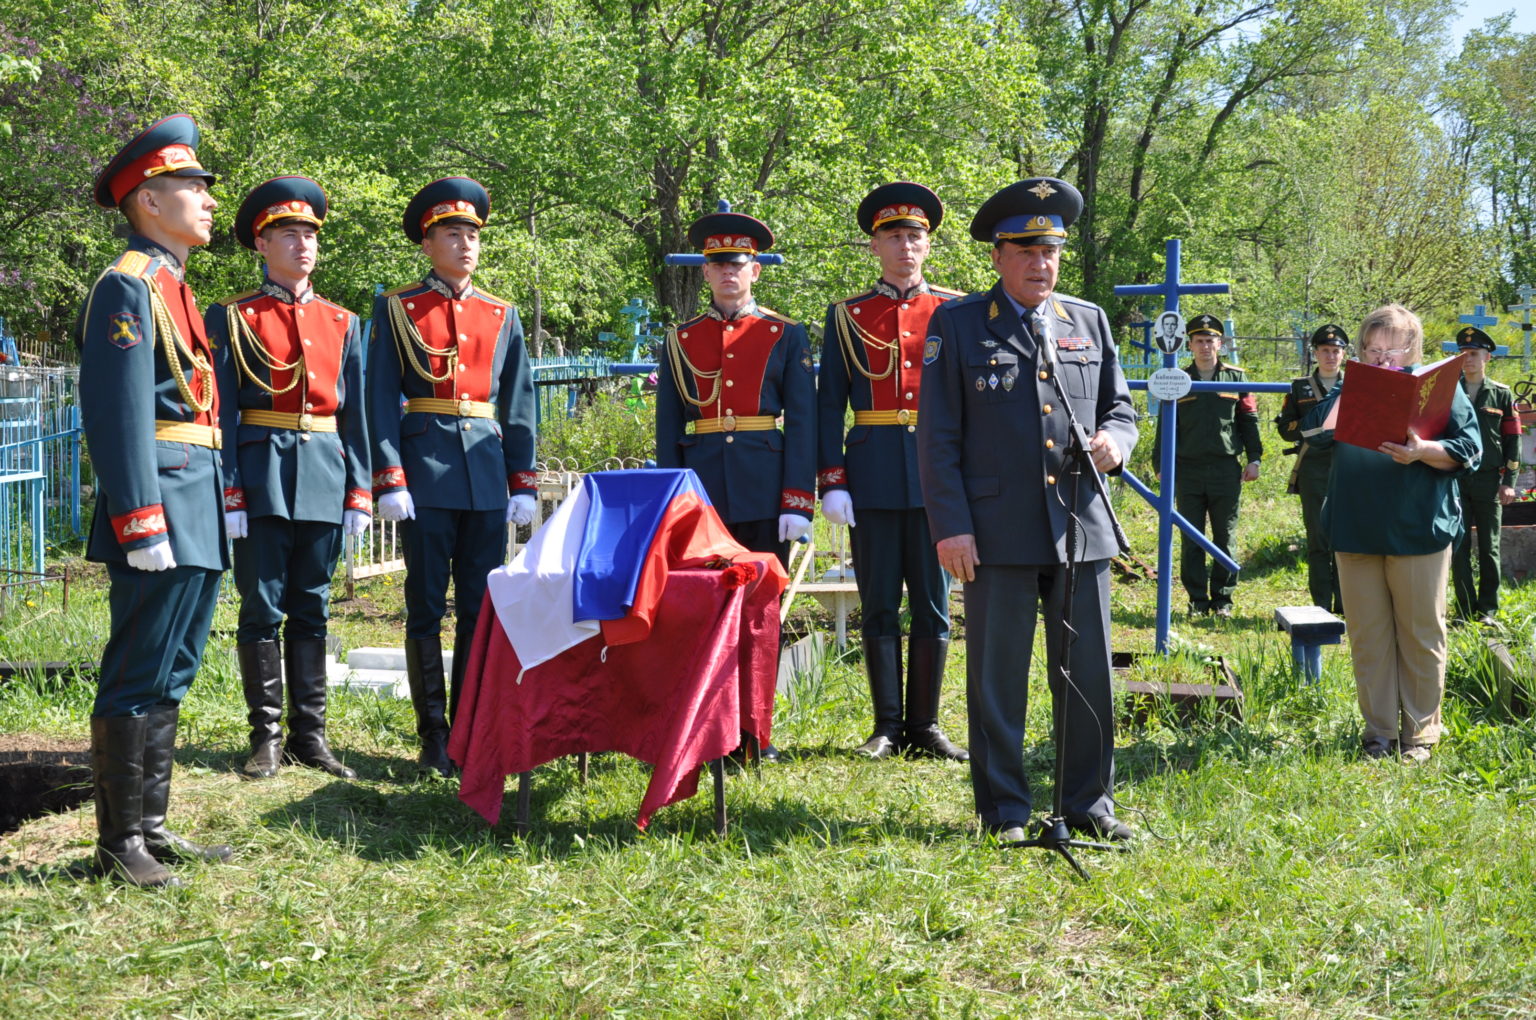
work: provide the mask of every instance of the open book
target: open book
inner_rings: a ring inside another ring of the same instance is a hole
[[[1458,354],[1409,372],[1348,361],[1343,388],[1323,427],[1333,429],[1336,441],[1375,450],[1385,443],[1404,444],[1410,429],[1422,439],[1441,438],[1449,419],[1451,406],[1460,378],[1463,355]]]

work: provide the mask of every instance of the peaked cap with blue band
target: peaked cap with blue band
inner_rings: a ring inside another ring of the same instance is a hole
[[[774,235],[767,225],[751,216],[734,212],[714,212],[700,217],[689,227],[688,240],[711,262],[751,262],[757,253],[768,250],[774,243]]]
[[[255,239],[266,227],[285,221],[295,220],[320,227],[328,213],[328,199],[320,184],[309,178],[295,175],[274,178],[255,187],[244,199],[235,217],[234,229],[237,240],[246,248],[255,249]]]
[[[857,211],[857,223],[864,232],[871,235],[881,227],[894,226],[920,227],[931,232],[937,229],[942,221],[944,213],[943,205],[935,193],[922,185],[910,182],[894,182],[874,188],[861,202]]]
[[[403,229],[408,238],[416,244],[422,241],[428,228],[436,223],[459,220],[482,228],[488,219],[490,208],[490,198],[486,189],[478,182],[466,177],[449,177],[432,182],[421,189],[408,203],[403,218]]]
[[[970,232],[973,239],[996,244],[1006,240],[1025,245],[1065,245],[1067,230],[1082,213],[1083,199],[1078,189],[1063,180],[1045,177],[1036,177],[1016,182],[1000,190],[985,202],[973,217]]]
[[[163,175],[205,178],[211,186],[218,178],[199,164],[195,149],[200,141],[200,132],[193,118],[186,114],[173,114],[155,122],[129,141],[100,172],[94,181],[93,198],[99,206],[110,209],[118,208],[122,200],[137,186],[150,178]]]

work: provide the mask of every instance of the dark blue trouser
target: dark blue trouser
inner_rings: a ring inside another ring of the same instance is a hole
[[[197,567],[178,567],[159,572],[141,571],[123,564],[108,563],[111,629],[103,654],[93,716],[141,716],[154,706],[180,704],[196,674],[211,624],[221,572]]]
[[[1031,655],[1038,616],[1045,618],[1047,674],[1053,700],[1053,719],[1066,708],[1064,744],[1055,753],[1065,756],[1062,807],[1065,814],[1113,814],[1111,794],[1114,775],[1108,560],[1080,564],[1073,606],[1074,641],[1069,652],[1073,691],[1065,697],[1059,664],[1062,615],[1066,600],[1063,566],[977,566],[976,580],[965,585],[967,672],[970,766],[977,813],[988,827],[1029,820],[1031,797],[1022,759]]]
[[[950,628],[948,600],[950,577],[939,565],[925,509],[857,509],[855,526],[849,532],[862,615],[863,637],[899,637],[902,587],[905,582],[911,617],[911,637],[947,638]]]
[[[236,643],[243,644],[275,640],[286,616],[285,638],[292,640],[314,639],[326,637],[331,580],[342,545],[342,527],[338,524],[309,521],[293,521],[275,516],[250,518],[248,536],[233,543],[234,582],[241,598]]]
[[[446,610],[446,593],[450,577],[454,584],[456,615],[455,653],[467,657],[486,588],[488,573],[504,563],[506,542],[505,510],[477,511],[417,507],[416,518],[399,524],[405,557],[406,637],[413,639],[438,637]]]

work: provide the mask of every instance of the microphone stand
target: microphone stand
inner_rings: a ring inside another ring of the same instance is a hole
[[[1083,881],[1091,879],[1072,854],[1073,849],[1129,852],[1129,846],[1074,838],[1067,825],[1063,809],[1067,699],[1079,692],[1072,678],[1070,650],[1077,637],[1072,624],[1078,569],[1078,518],[1079,488],[1085,469],[1098,499],[1103,503],[1121,553],[1128,553],[1131,547],[1113,508],[1102,474],[1092,465],[1088,434],[1075,414],[1072,402],[1063,385],[1049,327],[1042,314],[1036,313],[1031,328],[1044,359],[1050,366],[1050,380],[1058,402],[1068,417],[1069,437],[1062,461],[1072,479],[1067,491],[1066,557],[1060,581],[1065,583],[1057,661],[1062,675],[1060,699],[1053,699],[1053,723],[1055,751],[1053,799],[1051,813],[1040,821],[1035,837],[1002,844],[1003,849],[1039,848],[1057,853],[1067,861]]]

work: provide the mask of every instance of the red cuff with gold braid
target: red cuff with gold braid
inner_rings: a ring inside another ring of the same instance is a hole
[[[397,466],[380,469],[374,472],[372,478],[374,494],[406,487],[406,478],[403,468]]]
[[[821,470],[818,475],[818,486],[820,491],[824,492],[834,488],[845,488],[848,484],[846,467],[834,467]]]
[[[509,478],[509,486],[513,493],[526,490],[536,490],[538,486],[538,473],[534,471],[514,472]]]
[[[786,489],[781,492],[781,511],[800,511],[810,514],[814,514],[815,500],[811,493],[801,490]]]
[[[362,489],[353,488],[346,491],[345,509],[354,510],[372,514],[372,500],[369,492]]]
[[[223,502],[225,511],[245,510],[247,505],[244,493],[242,488],[225,488],[223,494]]]
[[[137,509],[123,515],[110,518],[113,528],[120,545],[151,537],[168,533],[168,529],[163,504],[157,504]]]

